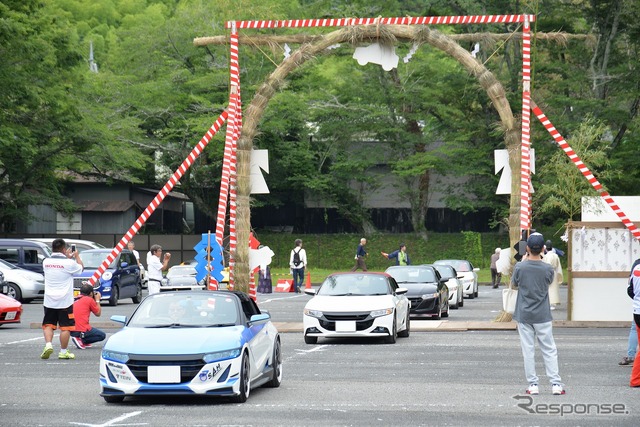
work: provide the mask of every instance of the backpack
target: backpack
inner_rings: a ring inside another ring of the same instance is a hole
[[[299,254],[300,250],[300,249],[297,251],[292,251],[294,252],[293,259],[293,263],[295,267],[298,267],[302,262]]]

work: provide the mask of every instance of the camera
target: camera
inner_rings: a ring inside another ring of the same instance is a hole
[[[77,245],[73,244],[71,246],[71,252],[74,253],[76,252],[76,246]]]

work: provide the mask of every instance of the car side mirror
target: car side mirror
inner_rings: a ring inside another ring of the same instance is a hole
[[[128,263],[123,261],[121,264],[121,268],[124,268],[128,266],[129,265]]]
[[[315,296],[316,294],[316,290],[314,289],[306,289],[305,288],[304,293],[311,296]]]
[[[262,313],[260,314],[256,314],[252,315],[249,321],[251,324],[255,323],[269,320],[270,318],[270,314],[266,313]]]
[[[400,287],[396,289],[395,294],[398,295],[406,294],[408,291],[408,289],[406,288]]]
[[[440,283],[445,284],[447,283],[449,279],[447,278],[441,278],[440,281]]]
[[[127,319],[127,317],[123,315],[113,315],[110,317],[110,321],[111,320],[118,323],[125,324]]]
[[[475,272],[480,271],[480,268],[477,267],[472,270]]]

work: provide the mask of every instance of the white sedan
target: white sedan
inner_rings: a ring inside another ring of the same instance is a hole
[[[384,337],[387,343],[396,343],[396,337],[408,337],[410,332],[410,303],[406,296],[407,288],[399,288],[394,278],[385,273],[361,272],[351,272],[349,273],[333,273],[326,278],[317,292],[313,289],[307,289],[304,293],[315,296],[306,304],[303,315],[303,331],[306,344],[316,344],[318,337],[334,338],[353,337]]]
[[[42,274],[20,268],[1,259],[0,260],[0,270],[4,275],[7,287],[7,295],[14,299],[24,303],[28,303],[35,299],[44,297],[44,277]]]
[[[474,268],[471,262],[467,260],[462,260],[451,259],[447,260],[438,260],[433,263],[437,265],[449,265],[453,267],[458,274],[458,277],[463,287],[463,294],[471,299],[478,297],[478,284],[477,271],[481,270],[478,268]]]

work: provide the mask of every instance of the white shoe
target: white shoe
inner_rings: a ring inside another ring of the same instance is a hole
[[[539,393],[539,389],[538,384],[530,384],[526,391],[527,394],[532,395],[538,395]]]
[[[565,391],[562,385],[560,384],[553,384],[552,387],[552,394],[555,395],[561,395],[565,394]]]

